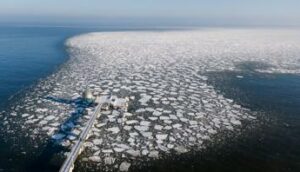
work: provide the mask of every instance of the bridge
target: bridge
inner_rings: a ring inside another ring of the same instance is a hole
[[[70,153],[68,155],[60,169],[59,172],[70,172],[73,170],[74,166],[74,164],[78,156],[83,150],[83,146],[86,139],[88,138],[89,134],[89,133],[95,122],[98,115],[99,114],[100,116],[100,112],[102,107],[102,103],[99,103],[95,111],[92,115],[92,116],[89,120],[87,125],[81,133],[78,140],[76,142],[73,146]]]

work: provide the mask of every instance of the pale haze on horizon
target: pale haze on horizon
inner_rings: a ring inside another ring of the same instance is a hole
[[[2,0],[0,3],[0,22],[79,22],[118,22],[122,21],[153,22],[157,21],[162,23],[167,22],[180,23],[217,24],[256,25],[264,24],[265,25],[286,25],[299,26],[300,22],[300,0],[213,0],[209,1],[199,0],[189,0],[185,1],[181,0],[112,0],[108,1],[100,0],[91,0],[87,1],[79,0],[19,0]]]

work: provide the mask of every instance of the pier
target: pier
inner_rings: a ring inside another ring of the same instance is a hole
[[[102,109],[102,105],[100,102],[96,108],[95,112],[94,112],[89,120],[87,125],[81,133],[78,140],[76,142],[73,146],[70,153],[69,152],[68,156],[61,167],[59,171],[60,172],[70,172],[73,170],[74,166],[74,164],[78,156],[83,150],[83,146],[86,139],[88,138],[89,134],[90,131],[93,126],[98,115],[100,115],[101,107]]]

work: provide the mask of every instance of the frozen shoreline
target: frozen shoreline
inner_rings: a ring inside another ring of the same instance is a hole
[[[82,161],[93,161],[108,168],[124,168],[136,161],[160,158],[161,154],[175,153],[180,154],[196,147],[200,149],[203,141],[211,141],[212,136],[221,131],[237,131],[243,120],[251,120],[255,119],[251,112],[218,94],[211,85],[207,85],[205,73],[210,71],[239,70],[236,65],[246,61],[251,61],[269,64],[268,68],[255,70],[259,72],[299,73],[296,55],[300,52],[299,42],[290,36],[300,36],[296,32],[284,31],[250,30],[231,30],[203,31],[142,32],[121,32],[84,34],[67,40],[66,44],[69,50],[71,58],[60,70],[38,85],[33,92],[28,94],[22,105],[16,105],[10,113],[11,118],[7,118],[7,127],[18,124],[23,126],[23,131],[33,139],[44,133],[51,137],[70,116],[78,113],[77,111],[83,108],[75,102],[80,96],[80,92],[87,86],[91,87],[95,92],[108,92],[118,96],[134,96],[125,123],[121,124],[119,119],[123,116],[120,111],[105,111],[93,130],[93,134],[86,143],[86,150],[83,155]],[[68,140],[64,143],[67,147],[78,136],[89,115],[81,117],[72,124],[72,134],[65,136]],[[54,99],[45,98],[50,97]]]

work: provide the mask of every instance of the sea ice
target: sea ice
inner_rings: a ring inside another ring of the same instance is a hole
[[[125,161],[121,163],[119,167],[119,170],[122,172],[127,172],[131,165],[131,164]]]
[[[167,139],[168,135],[169,134],[156,134],[156,138],[159,140],[163,140]]]
[[[71,133],[76,137],[83,129],[95,109],[94,107],[86,108],[80,105],[80,93],[89,86],[96,93],[102,94],[96,101],[103,103],[110,101],[110,97],[115,97],[115,107],[129,99],[128,106],[128,112],[118,108],[111,110],[102,109],[101,116],[98,116],[87,143],[90,147],[86,147],[85,157],[94,157],[88,161],[99,161],[97,168],[104,169],[102,160],[109,156],[116,159],[107,170],[120,169],[120,163],[127,162],[133,165],[145,160],[139,155],[158,158],[160,153],[184,153],[195,148],[206,148],[201,144],[214,142],[214,135],[225,130],[237,135],[244,121],[258,120],[255,113],[226,98],[208,82],[210,72],[235,71],[240,71],[244,63],[265,64],[270,67],[253,69],[254,72],[271,73],[300,73],[299,58],[300,47],[299,34],[298,30],[238,29],[220,29],[216,30],[202,30],[159,32],[105,32],[80,35],[67,40],[66,45],[71,59],[63,67],[40,83],[21,99],[16,102],[6,114],[12,114],[2,121],[6,131],[20,131],[14,128],[18,115],[22,118],[17,122],[22,132],[13,132],[17,134],[28,135],[29,139],[34,139],[42,142],[46,140],[45,135],[61,129],[59,125],[64,124],[62,128],[68,129],[72,128]],[[56,134],[51,138],[60,140],[67,136]],[[71,123],[65,123],[67,119],[79,116],[77,120]],[[118,145],[126,145],[129,146],[125,148]],[[130,162],[133,158],[137,163]],[[122,101],[117,99],[122,96]],[[133,150],[143,151],[138,153]],[[109,103],[107,108],[111,108]]]
[[[113,134],[117,134],[120,130],[119,127],[111,127],[113,128],[108,128],[107,131],[109,131],[113,133]]]

